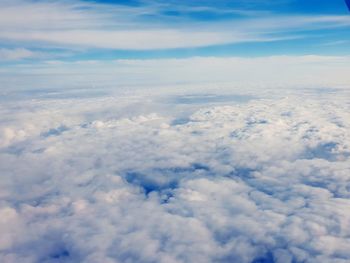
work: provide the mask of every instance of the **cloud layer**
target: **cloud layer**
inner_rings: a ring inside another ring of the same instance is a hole
[[[67,62],[52,60],[40,64],[30,63],[23,65],[13,65],[0,68],[0,78],[3,84],[3,90],[12,92],[19,88],[28,90],[32,87],[47,89],[54,88],[98,87],[103,89],[109,87],[134,90],[138,87],[145,87],[150,90],[162,91],[166,90],[182,89],[181,87],[171,88],[166,87],[180,84],[197,85],[201,90],[208,85],[227,90],[238,89],[243,86],[247,89],[252,86],[260,88],[260,93],[269,88],[280,86],[282,90],[286,87],[329,87],[346,86],[350,81],[350,56],[321,56],[309,55],[307,56],[295,56],[247,57],[198,57],[171,59],[122,59],[111,61],[100,61],[96,60]],[[50,81],[50,88],[46,85]],[[257,92],[256,88],[253,92]]]
[[[203,4],[203,6],[183,6],[176,4],[164,4],[153,1],[146,1],[134,6],[120,5],[122,4],[109,5],[96,2],[78,1],[43,1],[19,0],[0,2],[0,44],[6,48],[12,47],[32,49],[44,49],[55,55],[59,55],[58,48],[78,53],[91,49],[138,50],[154,50],[205,47],[211,46],[253,42],[268,42],[312,37],[314,33],[324,29],[323,34],[331,30],[349,27],[350,21],[349,16],[343,15],[327,14],[307,15],[298,13],[276,14],[259,9],[255,10],[241,4],[241,8],[217,8]],[[208,14],[217,18],[212,20],[205,18]]]
[[[7,104],[1,106],[0,195],[0,262],[256,262],[347,262],[350,258],[349,224],[350,220],[348,175],[350,171],[350,113],[346,90],[339,94],[326,90],[323,95],[318,90],[284,98],[254,100],[245,104],[228,103],[198,109],[181,119],[171,114],[164,115],[158,110],[148,113],[125,116],[133,102],[141,107],[148,99],[135,96],[51,100],[36,100]],[[187,95],[187,103],[194,96]]]

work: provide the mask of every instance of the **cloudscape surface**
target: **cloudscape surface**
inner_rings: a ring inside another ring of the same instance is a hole
[[[0,0],[0,262],[9,263],[140,263],[302,263],[346,263],[350,261],[350,15],[345,1],[257,0],[218,1],[98,0]]]

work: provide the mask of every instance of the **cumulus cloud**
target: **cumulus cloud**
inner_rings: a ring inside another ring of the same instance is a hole
[[[191,105],[191,112],[180,120],[174,113],[164,114],[163,107],[181,107],[177,104],[165,105],[148,113],[144,112],[126,115],[132,102],[142,107],[148,97],[127,95],[114,97],[45,99],[3,103],[1,107],[0,190],[0,262],[256,262],[347,262],[350,258],[349,225],[350,221],[348,175],[350,171],[350,127],[348,90],[341,90],[336,93],[318,90],[300,91],[291,91],[291,96],[266,99],[253,99],[245,103],[221,101],[212,106]],[[158,99],[151,95],[150,100],[154,102]]]

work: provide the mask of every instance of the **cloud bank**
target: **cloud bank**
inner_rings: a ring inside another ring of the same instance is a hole
[[[170,92],[169,88],[164,86],[173,86],[178,84],[197,85],[202,89],[207,85],[215,86],[220,89],[230,90],[243,86],[247,89],[252,86],[259,87],[262,91],[271,87],[310,87],[328,87],[347,86],[350,81],[350,56],[323,56],[309,55],[307,56],[292,56],[248,57],[198,57],[171,59],[121,59],[110,61],[100,61],[96,60],[67,62],[56,60],[51,60],[40,64],[30,63],[23,65],[12,65],[0,69],[0,78],[3,84],[3,90],[31,89],[33,87],[48,89],[47,85],[50,81],[50,88],[98,87],[103,89],[110,87],[121,89],[128,87],[131,91],[140,87],[147,87],[147,89],[157,89],[161,92],[166,89]]]
[[[174,114],[164,115],[158,110],[148,113],[125,116],[132,103],[142,106],[148,100],[142,96],[48,99],[22,101],[1,106],[0,155],[1,178],[0,185],[0,262],[255,262],[348,262],[350,258],[350,222],[348,177],[350,170],[350,126],[348,92],[324,90],[324,95],[320,90],[311,94],[304,92],[284,98],[254,100],[243,104],[230,103],[198,109],[180,120]]]

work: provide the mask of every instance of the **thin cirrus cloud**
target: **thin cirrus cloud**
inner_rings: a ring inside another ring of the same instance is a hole
[[[203,47],[248,42],[266,42],[302,38],[306,36],[301,33],[311,30],[318,30],[348,26],[350,22],[350,17],[338,15],[294,15],[290,14],[278,15],[270,13],[256,12],[242,9],[230,9],[223,11],[210,7],[187,7],[187,12],[200,12],[204,10],[214,13],[221,12],[235,14],[221,21],[192,20],[183,16],[177,16],[164,18],[168,5],[155,4],[143,5],[134,7],[118,5],[110,5],[79,1],[20,1],[6,1],[0,4],[0,41],[8,45],[48,48],[61,47],[68,49],[91,48],[126,50],[149,50]],[[182,12],[186,8],[179,6],[176,12]]]
[[[22,48],[13,49],[9,49],[1,48],[0,51],[0,60],[17,60],[29,58],[33,58],[42,56],[42,54],[34,52],[30,50]]]

